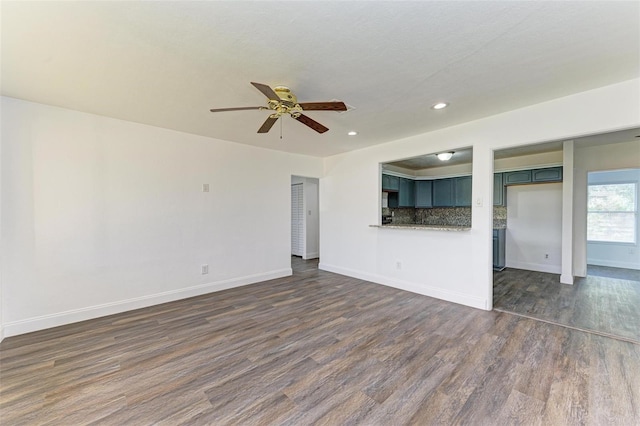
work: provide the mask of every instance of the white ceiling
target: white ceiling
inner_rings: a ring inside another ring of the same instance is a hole
[[[239,2],[233,1],[167,2],[50,2],[1,1],[1,87],[3,95],[246,144],[317,156],[326,156],[402,138],[640,76],[640,2],[508,2]],[[277,123],[268,135],[255,133],[267,116],[267,111],[242,111],[211,114],[209,108],[264,105],[266,98],[248,82],[290,86],[301,102],[339,99],[356,108],[345,113],[311,112],[307,115],[332,129],[321,135],[285,116],[282,140]],[[431,105],[443,99],[452,105],[441,111],[431,110]],[[358,137],[346,136],[348,130],[358,130]]]
[[[472,148],[465,148],[463,149],[457,149],[453,151],[448,151],[454,153],[450,160],[442,161],[437,158],[436,153],[431,153],[398,161],[386,163],[394,166],[410,170],[421,170],[431,168],[457,165],[462,164],[468,164],[472,163]]]

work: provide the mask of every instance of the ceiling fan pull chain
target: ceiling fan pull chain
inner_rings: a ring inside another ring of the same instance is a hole
[[[282,139],[282,122],[283,120],[281,115],[280,120],[280,139]]]

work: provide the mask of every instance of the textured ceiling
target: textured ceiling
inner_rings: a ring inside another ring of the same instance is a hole
[[[402,138],[640,76],[640,2],[631,2],[286,2],[56,2],[1,1],[1,87],[3,95],[246,144],[318,156],[326,156]],[[267,111],[246,111],[211,114],[209,108],[262,105],[267,99],[248,82],[290,86],[301,102],[339,99],[356,108],[345,113],[311,112],[307,115],[332,129],[322,136],[286,116],[282,124],[282,140],[278,123],[268,135],[255,133],[266,117]],[[451,103],[450,107],[437,112],[429,107],[441,99]],[[358,130],[358,137],[346,136],[348,130]]]

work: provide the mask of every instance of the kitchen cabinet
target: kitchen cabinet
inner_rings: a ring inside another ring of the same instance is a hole
[[[400,179],[399,177],[385,174],[382,174],[382,190],[385,191],[398,191],[399,189],[399,183]]]
[[[504,185],[531,183],[531,170],[522,170],[518,171],[506,172],[504,174]]]
[[[562,167],[550,167],[548,168],[536,169],[507,172],[503,173],[503,181],[504,185],[553,182],[562,182]]]
[[[472,176],[464,176],[464,177],[440,179],[433,180],[432,195],[432,201],[433,207],[470,207],[472,203]]]
[[[553,168],[536,169],[532,170],[532,182],[558,182],[562,181],[562,167],[551,167]]]
[[[506,189],[504,185],[503,177],[503,173],[495,173],[494,176],[493,206],[502,206],[506,205]]]
[[[433,206],[432,195],[433,181],[429,180],[420,180],[415,182],[415,208],[429,208]]]
[[[451,177],[446,179],[438,179],[433,181],[433,194],[432,192],[433,200],[433,207],[452,207],[454,204],[454,181]]]
[[[463,177],[459,177],[454,179],[454,206],[459,207],[470,207],[472,203],[472,176],[465,176]]]
[[[493,269],[500,271],[505,268],[505,237],[506,229],[493,229]]]
[[[399,182],[398,199],[398,207],[415,207],[415,183],[413,179],[400,178]]]

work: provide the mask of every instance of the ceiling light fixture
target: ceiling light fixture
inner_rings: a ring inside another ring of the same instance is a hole
[[[433,109],[437,110],[445,108],[448,106],[448,103],[442,102],[440,102],[433,105],[432,108]]]
[[[446,152],[442,153],[436,154],[437,158],[442,161],[447,161],[451,159],[454,153],[455,152]]]
[[[354,136],[358,134],[358,132],[356,131],[349,131],[347,134],[350,136]]]

